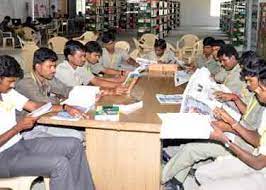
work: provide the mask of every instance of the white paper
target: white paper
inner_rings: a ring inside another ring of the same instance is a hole
[[[125,105],[113,105],[115,106],[119,106],[119,111],[122,113],[127,115],[139,109],[143,108],[143,101],[139,101],[139,102],[131,104]]]
[[[30,116],[34,117],[38,117],[47,113],[51,111],[52,105],[50,101],[49,103],[47,103],[35,110],[28,114]]]
[[[82,107],[86,109],[93,107],[95,104],[97,95],[100,93],[100,88],[95,86],[75,86],[71,91],[69,94],[69,98],[60,104],[65,104],[73,106],[77,106]]]
[[[161,139],[209,139],[209,137],[213,129],[210,124],[210,116],[206,115],[203,115],[195,113],[162,113],[158,114],[162,121],[162,124],[160,136]]]
[[[157,61],[150,60],[148,59],[140,58],[136,58],[136,62],[141,66],[145,66],[146,67],[151,64],[157,64]]]
[[[189,74],[185,71],[177,71],[175,74],[175,79],[174,77],[175,82],[175,86],[178,86],[183,84],[189,81],[189,80],[191,76],[190,74]]]
[[[182,94],[165,95],[163,94],[156,94],[156,97],[160,104],[181,104],[183,98]]]

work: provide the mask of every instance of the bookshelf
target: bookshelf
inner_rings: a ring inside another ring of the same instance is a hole
[[[104,3],[100,0],[87,0],[85,6],[85,26],[86,30],[91,31],[101,31],[103,28],[103,22],[104,20],[102,14],[103,16],[102,9],[102,3]]]
[[[257,46],[258,50],[258,54],[264,58],[266,58],[266,3],[260,3],[259,19],[259,23],[258,38],[258,44]]]
[[[233,1],[229,1],[222,3],[221,2],[220,22],[220,26],[221,30],[225,32],[229,35],[232,45],[237,46],[241,46],[245,44],[246,43],[245,39],[245,35],[246,15],[246,1],[244,0],[235,0]]]

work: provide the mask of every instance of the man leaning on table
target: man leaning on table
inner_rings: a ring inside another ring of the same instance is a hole
[[[23,176],[42,176],[50,178],[50,190],[93,190],[94,187],[91,175],[82,144],[78,139],[67,137],[46,137],[27,140],[23,139],[19,132],[24,130],[31,129],[34,125],[38,118],[29,116],[25,116],[21,120],[17,121],[15,110],[20,111],[24,109],[29,111],[33,111],[41,105],[33,102],[13,89],[15,83],[17,79],[23,77],[23,72],[16,60],[9,56],[0,56],[0,114],[1,118],[0,137],[0,178],[5,178]],[[56,106],[54,106],[52,110],[56,111]]]
[[[73,107],[68,105],[60,106],[59,104],[61,100],[67,98],[72,87],[68,87],[59,80],[54,77],[55,76],[57,56],[55,52],[47,48],[40,48],[34,52],[33,61],[33,68],[32,72],[26,74],[24,78],[18,81],[15,88],[19,92],[25,96],[33,101],[45,103],[50,102],[55,105],[58,105],[60,109],[59,111],[65,111],[73,115],[77,114],[81,114],[79,110]],[[84,136],[82,132],[75,129],[68,128],[64,127],[60,127],[37,125],[33,129],[25,131],[22,135],[26,139],[34,138],[38,137],[55,136],[69,136],[77,138],[82,141],[84,140]],[[18,115],[22,115],[26,113],[18,113]]]

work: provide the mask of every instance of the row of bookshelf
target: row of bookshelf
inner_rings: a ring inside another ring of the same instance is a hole
[[[178,0],[141,0],[137,3],[127,3],[127,1],[121,0],[86,0],[86,30],[91,30],[93,31],[98,30],[103,31],[115,28],[128,29],[137,29],[138,34],[139,36],[145,33],[152,33],[161,37],[167,36],[168,31],[177,27],[180,25],[180,4]]]

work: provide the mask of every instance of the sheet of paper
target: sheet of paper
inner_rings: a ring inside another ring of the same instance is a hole
[[[163,94],[156,94],[156,96],[157,100],[161,103],[159,104],[181,104],[183,98],[182,94],[165,95]]]
[[[203,115],[195,113],[161,113],[159,114],[158,114],[162,121],[162,124],[160,136],[161,139],[208,139],[210,135],[210,134],[213,129],[210,124],[210,116],[206,115]]]
[[[143,106],[143,101],[140,101],[138,102],[126,105],[117,105],[115,106],[119,106],[119,111],[122,113],[127,115],[131,113],[136,111],[137,110],[142,108]]]
[[[86,109],[94,106],[95,104],[97,95],[100,93],[100,88],[95,86],[76,86],[70,91],[68,99],[61,103],[62,104],[67,104],[69,105],[82,107]]]
[[[177,71],[175,74],[175,79],[174,77],[175,82],[175,86],[178,86],[183,84],[189,81],[189,80],[191,76],[190,74],[189,74],[185,71]]]
[[[44,105],[28,114],[30,116],[34,117],[38,117],[47,113],[51,111],[52,106],[51,102],[45,104]]]

